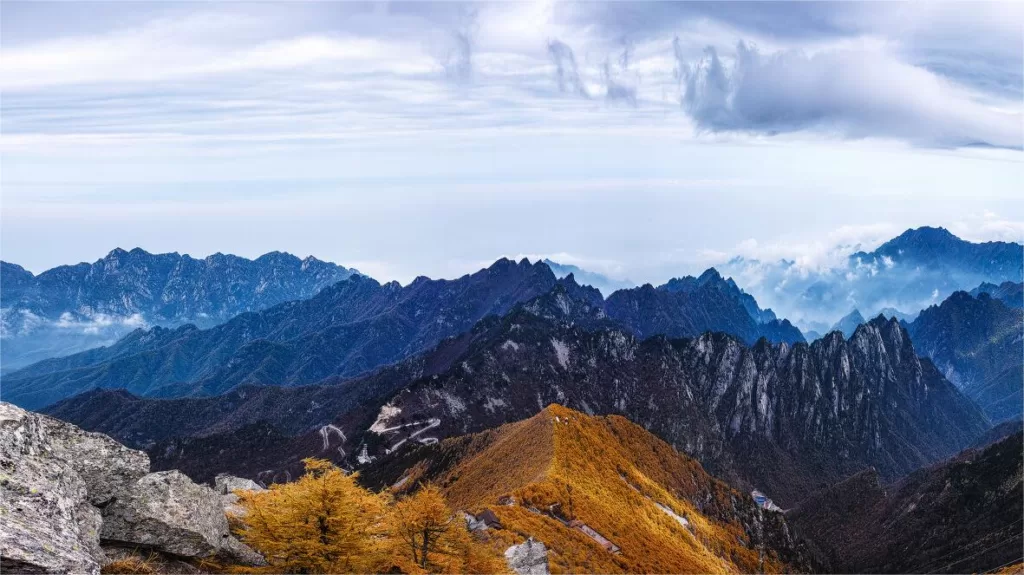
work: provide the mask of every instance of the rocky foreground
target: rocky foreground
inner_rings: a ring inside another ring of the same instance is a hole
[[[0,538],[0,569],[6,573],[99,573],[101,567],[135,549],[143,549],[184,561],[206,559],[241,565],[261,565],[264,558],[231,535],[223,507],[230,499],[176,471],[150,472],[150,460],[144,452],[130,449],[102,434],[86,432],[73,425],[24,410],[7,403],[0,403],[0,517],[4,518]],[[254,484],[239,487],[259,487]]]

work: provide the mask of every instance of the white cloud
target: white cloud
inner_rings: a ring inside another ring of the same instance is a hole
[[[893,137],[926,146],[957,147],[982,144],[997,147],[1020,148],[1022,141],[1020,109],[998,109],[978,101],[978,95],[924,69],[900,62],[883,50],[832,50],[809,54],[797,49],[764,54],[740,41],[729,66],[714,47],[709,46],[701,60],[692,63],[680,62],[686,82],[682,102],[685,109],[703,129],[745,131],[771,134],[805,130],[813,130],[856,138],[875,136]]]

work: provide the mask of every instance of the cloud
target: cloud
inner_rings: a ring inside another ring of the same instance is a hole
[[[1020,149],[1022,137],[1020,112],[997,110],[980,103],[967,91],[923,69],[902,63],[880,50],[832,50],[809,54],[797,49],[765,54],[741,41],[736,46],[733,65],[727,66],[714,46],[707,46],[702,58],[693,63],[678,62],[685,89],[681,99],[682,107],[701,128],[711,131],[738,131],[768,134],[812,130],[856,138],[887,136],[925,146],[952,147],[979,145]]]
[[[461,84],[467,84],[472,78],[473,67],[472,64],[472,46],[471,41],[467,32],[457,32],[453,34],[453,46],[448,53],[443,65],[447,77],[454,82]]]
[[[563,93],[573,93],[587,98],[591,97],[581,78],[574,51],[566,44],[556,39],[548,42],[548,53],[555,67],[555,76],[559,90]]]
[[[1005,218],[998,214],[991,211],[985,211],[981,213],[969,214],[949,225],[950,231],[961,238],[975,242],[999,241],[1020,243],[1024,245],[1024,220],[1016,220]]]

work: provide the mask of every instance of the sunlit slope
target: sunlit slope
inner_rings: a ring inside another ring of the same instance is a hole
[[[532,418],[478,434],[456,438],[418,452],[419,459],[396,480],[397,490],[410,489],[425,479],[441,484],[452,506],[477,512],[491,508],[504,526],[493,534],[513,542],[531,536],[548,546],[551,572],[620,572],[685,573],[785,571],[798,560],[781,515],[758,509],[750,497],[709,476],[696,461],[683,455],[642,428],[619,416],[593,417],[554,404]]]

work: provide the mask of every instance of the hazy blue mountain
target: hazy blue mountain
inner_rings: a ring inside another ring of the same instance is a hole
[[[887,318],[894,318],[901,322],[912,322],[917,317],[919,312],[907,313],[901,311],[895,308],[888,307],[880,310],[879,314]]]
[[[758,324],[746,308],[757,304],[712,269],[702,275],[703,280],[684,290],[647,286],[614,292],[606,301],[595,288],[577,285],[572,274],[558,281],[546,264],[500,260],[486,270],[454,280],[418,278],[405,288],[394,283],[384,285],[357,275],[327,288],[309,300],[284,303],[261,312],[244,314],[206,331],[188,325],[174,330],[139,331],[109,347],[33,364],[4,378],[5,399],[34,408],[95,388],[126,389],[141,396],[170,397],[217,394],[244,384],[293,386],[314,383],[327,378],[349,378],[401,360],[467,330],[487,315],[503,315],[515,305],[560,287],[546,302],[550,313],[572,313],[580,325],[611,322],[637,336],[693,337],[708,331],[726,332],[751,345],[763,336],[772,342],[803,342],[801,332],[784,319]],[[589,302],[587,309],[572,307],[576,300]]]
[[[939,305],[923,310],[915,321],[908,325],[908,330],[919,353],[930,358],[946,377],[982,407],[994,422],[1021,417],[1024,400],[1024,310],[1010,307],[983,291],[976,297],[961,291],[953,294]]]
[[[843,333],[844,337],[850,338],[858,326],[866,322],[865,318],[861,314],[858,309],[853,309],[850,313],[843,317],[831,327],[830,331],[839,331]]]
[[[323,288],[359,272],[310,257],[301,259],[286,253],[272,252],[253,260],[219,253],[200,260],[175,253],[153,254],[137,248],[130,251],[115,249],[99,261],[58,267],[35,275],[14,264],[0,261],[0,336],[3,344],[1,360],[6,371],[44,358],[65,355],[112,342],[136,328],[154,325],[175,326],[190,323],[205,327],[213,326],[244,312],[260,310],[285,301],[311,297]]]
[[[939,303],[955,291],[973,289],[982,283],[1020,282],[1024,269],[1024,247],[1017,243],[1003,242],[974,243],[962,240],[943,228],[922,227],[908,230],[870,252],[851,246],[851,254],[840,262],[822,267],[811,267],[789,260],[773,262],[736,258],[718,268],[736,277],[757,277],[758,281],[744,287],[761,305],[770,307],[802,328],[820,332],[854,307],[867,318],[893,309],[911,312]]]
[[[628,289],[636,286],[636,284],[628,280],[617,280],[598,273],[585,270],[574,265],[558,263],[549,259],[544,259],[543,262],[549,266],[556,277],[563,278],[572,274],[577,282],[582,285],[588,285],[598,289],[605,298],[615,291],[621,289]]]
[[[1024,283],[1007,281],[999,285],[986,282],[971,290],[970,294],[976,297],[982,293],[987,293],[992,297],[1001,301],[1008,306],[1014,308],[1024,308]]]
[[[5,400],[33,409],[96,387],[123,389],[142,395],[169,397],[220,393],[241,384],[298,385],[334,376],[351,377],[404,358],[437,344],[441,339],[462,333],[488,314],[504,314],[512,306],[549,290],[557,282],[547,265],[501,259],[488,268],[455,280],[432,280],[421,276],[403,288],[396,282],[381,285],[373,279],[355,274],[326,288],[310,299],[286,302],[259,312],[244,313],[220,325],[203,330],[187,325],[171,332],[155,331],[134,335],[106,349],[52,359],[7,375],[4,380]],[[147,344],[135,345],[134,340],[149,339]]]

